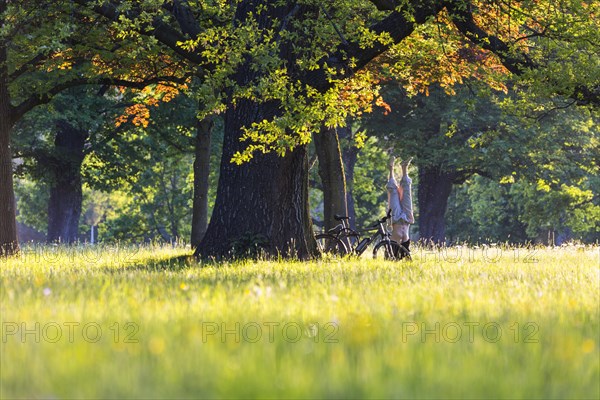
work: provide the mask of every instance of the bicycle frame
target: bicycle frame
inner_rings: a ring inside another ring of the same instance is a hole
[[[366,239],[366,242],[360,241],[357,246],[353,247],[353,252],[358,256],[362,255],[365,251],[372,243],[385,242],[391,242],[390,234],[387,230],[384,225],[385,222],[388,218],[389,215],[377,221],[377,223],[371,227],[378,229],[371,236]],[[391,252],[391,248],[387,249]]]
[[[360,256],[371,244],[383,241],[390,241],[390,235],[383,224],[391,217],[391,209],[386,216],[378,220],[370,229],[374,229],[377,231],[361,241],[361,233],[350,228],[347,223],[348,217],[336,215],[333,217],[337,220],[342,223],[328,232],[334,235],[343,242],[347,246],[350,253]]]
[[[362,255],[371,244],[375,243],[373,250],[374,257],[383,246],[385,257],[395,259],[399,254],[403,254],[400,258],[405,256],[410,260],[410,255],[409,251],[396,242],[391,239],[391,235],[387,230],[384,224],[387,220],[391,218],[391,210],[389,210],[386,216],[377,220],[377,222],[368,229],[376,232],[360,240],[361,233],[350,228],[347,223],[348,217],[344,216],[335,215],[334,218],[342,223],[324,233],[319,234],[317,239],[325,239],[329,238],[333,241],[327,244],[327,250],[335,252],[340,252],[345,255],[352,254],[356,256]]]

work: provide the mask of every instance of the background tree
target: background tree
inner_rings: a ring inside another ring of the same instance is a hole
[[[69,89],[58,95],[46,106],[37,108],[24,117],[15,128],[13,139],[16,156],[26,159],[22,167],[29,169],[29,175],[49,183],[47,242],[72,243],[79,240],[79,224],[82,205],[82,186],[81,167],[86,155],[93,151],[99,130],[106,132],[106,125],[112,125],[118,111],[117,102],[114,95],[112,99],[105,97],[108,87],[81,87]],[[78,105],[77,111],[73,107],[73,103]]]
[[[418,226],[421,239],[441,243],[445,241],[445,215],[447,204],[453,185],[460,184],[476,173],[487,175],[492,173],[486,160],[485,149],[474,150],[469,141],[497,128],[500,115],[499,107],[495,107],[490,100],[471,93],[467,87],[454,87],[455,95],[447,95],[440,87],[430,86],[429,95],[421,94],[410,99],[401,88],[392,84],[385,89],[383,97],[390,106],[390,111],[378,111],[365,120],[365,128],[387,142],[392,151],[404,157],[415,156],[415,165],[419,166],[418,179]]]
[[[170,62],[166,54],[157,55],[153,43],[139,43],[113,29],[106,32],[107,24],[93,23],[76,8],[73,1],[58,1],[50,3],[36,0],[24,3],[1,0],[0,5],[0,105],[0,207],[0,254],[12,254],[18,251],[15,223],[14,197],[12,178],[12,155],[10,144],[13,126],[35,107],[46,103],[63,90],[80,85],[97,84],[125,85],[141,88],[149,83],[161,81],[161,74],[173,80],[178,66]],[[147,63],[140,69],[140,59]]]
[[[390,146],[405,156],[414,155],[419,168],[418,191],[418,225],[421,238],[439,243],[445,242],[446,211],[452,188],[463,183],[475,174],[494,179],[498,182],[511,183],[516,179],[546,185],[549,191],[562,192],[561,184],[575,191],[586,190],[588,178],[595,166],[597,142],[594,138],[597,134],[594,114],[586,109],[568,108],[541,113],[541,119],[508,114],[511,109],[503,110],[494,97],[482,92],[476,95],[477,86],[454,86],[455,95],[449,95],[434,86],[429,87],[429,97],[423,94],[410,98],[397,85],[391,85],[383,91],[384,100],[390,105],[391,112],[378,111],[365,120],[366,131],[376,133],[379,138],[386,139]],[[501,204],[492,193],[484,192],[491,204]],[[466,237],[455,231],[454,235]],[[551,190],[548,182],[554,182]],[[503,225],[515,227],[513,223]]]
[[[194,97],[179,95],[170,102],[160,102],[148,108],[143,97],[155,93],[149,88],[135,96],[142,98],[123,97],[119,102],[109,102],[99,109],[111,110],[112,114],[102,117],[95,129],[90,129],[84,152],[85,158],[80,171],[77,171],[83,184],[83,214],[79,222],[84,226],[76,240],[90,240],[89,225],[96,226],[95,240],[129,242],[155,240],[186,240],[190,235],[191,197],[193,186],[191,171],[195,139],[197,106]],[[37,162],[35,158],[26,158],[18,170],[21,178],[17,184],[19,220],[43,231],[47,230],[48,181],[47,164]],[[56,102],[73,102],[73,96],[58,95],[46,108],[39,108],[20,123],[15,136],[18,156],[53,153],[52,141],[55,133],[53,127],[41,121],[53,118]],[[213,164],[217,164],[222,134],[222,124],[217,121],[210,152]],[[214,170],[210,176],[207,203],[209,212],[213,204],[218,170]],[[82,112],[79,117],[71,115],[72,120],[80,119],[86,114]],[[22,130],[31,121],[38,123]],[[38,130],[37,125],[47,130]],[[38,135],[30,135],[34,130]]]
[[[119,128],[123,128],[123,132],[109,141],[104,141],[90,159],[84,172],[92,188],[117,195],[122,200],[110,208],[100,227],[100,233],[105,240],[118,239],[123,241],[156,239],[169,241],[188,240],[193,229],[192,212],[192,200],[195,182],[192,166],[197,145],[197,103],[194,97],[179,95],[168,102],[163,101],[148,108],[145,97],[156,92],[147,88],[132,104],[129,117],[123,115]],[[217,157],[220,142],[218,133],[208,156]],[[209,207],[214,199],[214,190],[207,193],[206,203]],[[211,186],[207,181],[207,187],[215,187],[216,176],[210,176]]]

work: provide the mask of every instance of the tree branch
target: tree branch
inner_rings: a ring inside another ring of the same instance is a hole
[[[185,36],[180,33],[164,22],[158,17],[154,17],[151,24],[141,24],[139,33],[146,35],[148,34],[154,36],[157,40],[165,45],[177,54],[186,59],[196,64],[200,64],[205,61],[198,52],[188,51],[177,44],[186,40]],[[101,5],[95,5],[91,8],[94,12],[112,21],[119,22],[120,13],[116,6],[108,2],[105,2]],[[72,0],[79,4],[87,7],[97,2],[90,0]],[[138,16],[131,12],[128,18],[134,18]]]
[[[40,52],[34,57],[26,62],[8,76],[9,81],[13,81],[19,77],[23,74],[29,71],[30,67],[34,67],[40,64],[40,61],[44,60],[46,56]]]
[[[137,81],[131,81],[122,79],[105,77],[95,78],[75,78],[58,84],[51,88],[43,94],[34,94],[16,106],[12,106],[10,120],[11,124],[16,123],[26,113],[35,107],[39,105],[48,103],[54,96],[67,89],[78,86],[89,85],[101,85],[120,86],[138,89],[142,89],[149,85],[164,82],[168,82],[185,83],[186,77],[180,78],[169,76],[165,77],[154,77],[149,79]]]
[[[371,30],[378,35],[385,32],[390,36],[394,43],[399,43],[407,37],[412,34],[417,26],[424,23],[430,18],[438,14],[443,8],[443,3],[435,0],[430,1],[424,1],[415,6],[412,16],[413,21],[407,19],[406,12],[394,11],[380,22],[372,26]],[[351,43],[348,50],[348,56],[356,58],[356,64],[354,71],[362,69],[365,65],[390,48],[390,44],[375,43],[372,47],[365,49],[361,48],[360,43]]]
[[[467,3],[460,1],[456,5],[457,1],[447,1],[446,6],[452,21],[461,33],[471,41],[479,46],[496,54],[500,59],[503,65],[511,72],[518,75],[522,74],[527,68],[536,68],[537,66],[529,57],[524,54],[513,55],[508,45],[496,36],[489,34],[478,26],[474,20],[471,8],[471,2]]]
[[[348,46],[349,44],[345,37],[344,36],[339,29],[337,25],[333,19],[324,6],[321,5],[321,8],[325,15],[332,25],[332,26],[340,39],[343,45]]]
[[[511,72],[517,75],[521,75],[528,69],[535,69],[541,67],[524,53],[514,54],[506,43],[497,37],[487,33],[475,23],[471,9],[471,3],[457,0],[451,0],[446,2],[446,7],[455,26],[470,40],[481,47],[494,53],[499,57],[503,65]],[[576,100],[578,105],[592,105],[596,107],[600,105],[600,84],[594,83],[589,86],[582,85],[578,85],[574,88],[572,93],[558,93]],[[537,36],[539,32],[534,32],[531,36]],[[539,35],[540,36],[544,35],[546,28]]]
[[[412,15],[407,18],[406,12],[394,11],[381,21],[373,25],[370,29],[377,35],[384,33],[390,36],[394,43],[399,43],[411,34],[419,24],[425,23],[427,19],[436,15],[443,7],[443,3],[435,0],[421,2],[414,8]],[[389,49],[391,44],[374,43],[371,47],[365,48],[358,42],[351,42],[346,44],[342,43],[332,55],[323,59],[320,63],[340,70],[340,77],[350,77],[357,71],[363,68],[374,59]],[[325,91],[331,86],[323,67],[317,70],[306,72],[304,80],[320,91]],[[348,60],[353,60],[354,64],[351,69],[348,65]]]
[[[178,23],[183,33],[193,39],[197,38],[201,31],[201,29],[189,6],[187,0],[174,0],[171,2],[165,2],[162,7],[169,11],[174,17]]]

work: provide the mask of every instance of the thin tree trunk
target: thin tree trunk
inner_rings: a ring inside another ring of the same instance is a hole
[[[356,214],[355,203],[353,194],[354,180],[354,171],[357,160],[357,157],[360,150],[354,143],[352,138],[351,127],[348,126],[343,128],[338,128],[338,136],[341,142],[346,144],[342,146],[342,158],[344,166],[346,185],[346,198],[349,220],[350,227],[356,230]]]
[[[212,115],[198,122],[197,131],[197,135],[195,143],[194,182],[191,241],[192,248],[196,248],[200,243],[205,234],[208,224],[208,201],[209,183],[210,161],[210,148],[212,131],[214,123]]]
[[[167,202],[170,218],[170,224],[173,240],[180,240],[179,229],[179,221],[177,217],[176,208],[176,204],[175,197],[177,196],[178,184],[178,173],[174,167],[170,172],[170,186],[169,190],[166,194],[166,199],[169,199],[168,204]],[[170,167],[172,165],[166,164]]]
[[[51,172],[51,184],[48,208],[48,227],[47,242],[51,242],[73,243],[78,240],[79,227],[82,205],[82,190],[81,167],[84,157],[84,145],[88,135],[86,131],[80,130],[65,120],[58,120],[56,124],[57,130],[54,153],[50,158],[47,165]]]
[[[12,155],[10,145],[10,138],[13,124],[12,120],[10,100],[8,89],[8,73],[6,64],[7,58],[6,47],[0,45],[0,256],[5,256],[17,254],[19,249],[16,226],[16,214],[12,170]],[[2,2],[3,9],[6,5],[6,2]]]
[[[419,227],[420,239],[425,242],[432,242],[435,244],[443,244],[445,241],[445,214],[449,197],[452,189],[454,174],[453,172],[446,172],[438,167],[421,167],[419,171],[418,202],[419,206]]]
[[[335,129],[330,129],[322,128],[321,132],[313,136],[317,156],[319,161],[318,170],[322,182],[323,192],[324,216],[324,226],[325,230],[331,229],[339,223],[334,218],[335,214],[342,215],[347,215],[346,192],[346,186],[344,168],[339,143],[338,135]]]
[[[19,249],[17,237],[15,204],[12,171],[12,156],[9,142],[10,140],[10,129],[3,121],[0,125],[0,256],[10,255],[18,253]],[[4,120],[5,113],[0,110],[0,114]]]

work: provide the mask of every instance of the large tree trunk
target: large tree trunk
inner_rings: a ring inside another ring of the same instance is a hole
[[[255,153],[253,159],[239,166],[230,162],[234,154],[241,151],[247,146],[247,142],[240,142],[243,127],[249,127],[255,122],[272,119],[282,113],[277,102],[261,102],[245,99],[234,102],[225,112],[223,151],[220,168],[220,175],[214,209],[205,235],[195,252],[198,256],[229,256],[241,255],[260,247],[267,255],[276,256],[307,258],[317,254],[308,205],[308,168],[307,145],[298,145],[283,158],[274,153],[265,154]],[[266,1],[247,0],[239,3],[236,9],[235,23],[244,24],[248,18],[256,19],[257,29],[271,29],[274,21],[284,21],[280,29],[293,30],[295,25],[286,23],[292,15],[312,10],[311,6],[304,7],[291,3],[274,3]],[[234,79],[241,86],[255,83],[264,74],[254,65],[254,61],[249,56],[237,70]],[[279,49],[279,56],[287,61],[288,71],[292,75],[298,73],[292,46],[282,45]]]
[[[339,143],[338,135],[335,129],[330,129],[322,128],[321,132],[313,136],[317,156],[319,161],[318,170],[322,182],[323,194],[324,216],[324,229],[327,231],[340,223],[334,219],[335,214],[342,215],[347,215],[346,192],[346,186],[344,168]]]
[[[206,232],[208,223],[208,199],[209,183],[210,161],[210,149],[211,137],[213,126],[213,117],[209,116],[202,120],[198,121],[197,134],[195,145],[194,176],[193,199],[191,242],[192,248],[196,248],[200,243]]]
[[[78,240],[79,223],[82,206],[82,192],[81,167],[84,157],[84,146],[88,135],[86,131],[80,130],[65,120],[57,120],[56,124],[57,130],[54,153],[47,164],[51,174],[51,180],[50,196],[48,206],[48,227],[47,242],[72,243]]]
[[[12,169],[12,155],[10,145],[10,135],[13,125],[12,120],[10,100],[8,89],[8,76],[6,64],[7,57],[6,48],[0,45],[0,256],[6,256],[18,253],[19,249],[17,237],[16,222],[16,218]]]
[[[448,199],[450,195],[453,183],[454,176],[454,172],[447,172],[438,167],[424,167],[419,169],[418,203],[419,205],[419,227],[420,239],[425,242],[432,242],[436,244],[443,244],[445,241],[445,215]]]
[[[223,153],[220,168],[220,174],[215,205],[205,236],[196,250],[196,255],[204,257],[228,257],[243,254],[247,251],[252,251],[254,246],[259,247],[269,255],[295,256],[306,258],[316,253],[316,245],[312,232],[308,204],[308,163],[306,146],[300,146],[284,157],[280,157],[273,153],[265,154],[256,153],[252,160],[239,166],[230,161],[236,152],[243,150],[246,144],[239,141],[242,126],[249,126],[251,122],[272,118],[278,110],[274,104],[258,104],[244,99],[225,113]]]

